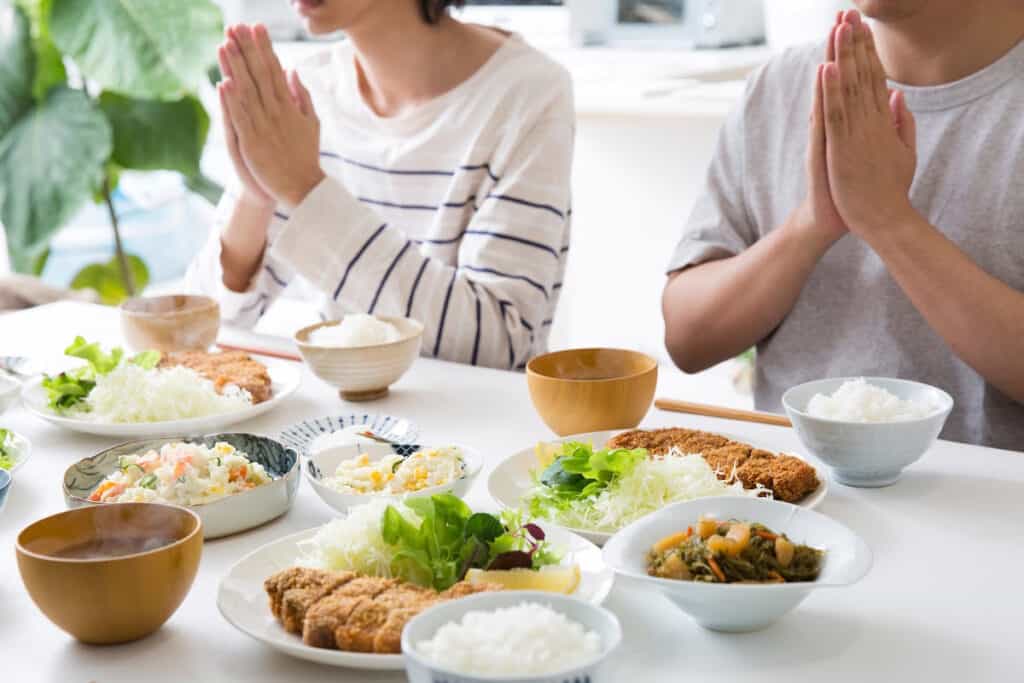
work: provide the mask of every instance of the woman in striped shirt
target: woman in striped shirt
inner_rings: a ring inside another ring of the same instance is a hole
[[[574,131],[571,81],[565,70],[515,37],[490,28],[455,21],[446,10],[453,0],[296,0],[296,5],[312,34],[344,30],[350,39],[330,47],[288,74],[281,70],[264,27],[232,26],[218,54],[225,77],[219,87],[225,130],[238,181],[218,206],[218,228],[188,271],[189,288],[216,296],[226,321],[252,326],[295,277],[305,279],[323,295],[322,314],[330,318],[353,312],[414,317],[425,324],[423,353],[439,358],[500,368],[519,368],[532,356],[543,351],[561,287],[570,236],[570,178]]]

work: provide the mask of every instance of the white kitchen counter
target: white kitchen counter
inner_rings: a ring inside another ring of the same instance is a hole
[[[619,580],[606,604],[623,622],[625,642],[614,660],[611,681],[759,683],[901,681],[1004,683],[1021,680],[1021,616],[1024,600],[1019,578],[1024,555],[1019,524],[1024,514],[1024,454],[941,442],[920,462],[910,467],[897,485],[882,489],[855,489],[833,484],[819,511],[846,524],[865,539],[874,553],[874,568],[854,587],[816,591],[796,610],[765,631],[739,636],[702,630],[661,595]],[[64,510],[60,481],[65,467],[112,444],[111,440],[63,432],[17,408],[0,418],[0,423],[27,436],[35,444],[31,460],[16,475],[6,509],[0,515],[0,663],[5,681],[40,683],[320,682],[403,681],[404,675],[327,668],[282,655],[235,630],[219,614],[214,602],[218,581],[238,558],[273,539],[326,522],[333,513],[303,481],[294,508],[284,517],[255,530],[205,544],[198,577],[180,609],[159,632],[134,644],[100,647],[80,645],[48,622],[29,600],[18,575],[13,548],[16,533],[33,520]],[[420,359],[384,400],[368,404],[343,404],[334,392],[307,373],[299,393],[276,410],[240,428],[270,435],[299,420],[358,409],[401,415],[417,422],[426,438],[464,442],[483,453],[487,464],[467,497],[473,507],[495,509],[484,488],[487,474],[505,456],[550,435],[531,407],[523,375]],[[115,309],[62,304],[0,317],[1,353],[29,353],[41,358],[58,354],[75,333],[114,344],[120,340]],[[770,448],[801,450],[792,430],[670,414],[652,410],[644,425],[680,425],[728,432]],[[675,371],[662,367],[658,393],[699,400],[680,391]]]

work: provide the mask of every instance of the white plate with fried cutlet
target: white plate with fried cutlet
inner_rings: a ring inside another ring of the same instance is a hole
[[[734,485],[735,492],[725,492],[717,495],[762,495],[808,508],[816,507],[826,495],[829,480],[823,468],[791,453],[776,453],[734,436],[681,428],[602,431],[566,436],[544,444],[523,449],[503,460],[492,472],[488,480],[488,491],[497,504],[504,508],[521,508],[528,504],[529,495],[537,487],[535,480],[555,458],[552,447],[565,442],[578,442],[592,445],[595,451],[604,448],[645,448],[653,455],[663,456],[674,448],[677,454],[700,454],[721,481]],[[579,535],[601,546],[612,536],[614,530],[597,530],[562,524],[534,513],[535,517]]]
[[[429,593],[436,599],[452,599],[481,590],[464,580],[441,594],[391,579],[353,576],[351,572],[330,572],[294,567],[301,552],[299,544],[312,538],[318,529],[314,528],[285,537],[261,547],[237,562],[218,585],[217,606],[224,618],[242,632],[283,653],[302,659],[344,668],[398,670],[405,668],[402,654],[381,654],[333,649],[346,641],[369,646],[390,638],[397,652],[402,625],[417,609],[414,603]],[[594,604],[602,603],[612,588],[615,576],[604,563],[600,549],[580,536],[552,527],[546,537],[562,554],[564,564],[576,564],[580,570],[580,581],[571,595]],[[385,608],[389,611],[371,633],[364,615]],[[293,580],[288,586],[279,578],[290,574]],[[344,609],[346,617],[337,616]]]
[[[254,418],[271,410],[283,402],[299,388],[303,366],[294,362],[264,358],[257,359],[238,352],[209,353],[201,352],[189,352],[180,354],[168,354],[168,361],[188,367],[213,382],[219,393],[224,386],[232,385],[242,388],[250,393],[251,404],[236,410],[184,419],[143,422],[113,422],[99,419],[87,412],[58,413],[48,405],[48,395],[39,377],[25,385],[22,396],[25,407],[38,417],[60,427],[82,433],[120,438],[143,439],[172,434],[199,434],[223,431],[227,427]],[[161,367],[165,367],[165,361],[161,361]]]

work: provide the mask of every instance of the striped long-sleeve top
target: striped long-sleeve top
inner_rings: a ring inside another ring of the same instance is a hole
[[[397,117],[379,117],[368,107],[359,92],[352,46],[342,42],[299,67],[321,122],[321,164],[327,178],[290,212],[279,206],[271,223],[263,262],[246,293],[231,292],[222,282],[220,231],[238,194],[229,190],[220,204],[210,240],[188,269],[187,287],[217,297],[225,320],[240,326],[253,326],[294,278],[303,278],[320,291],[322,315],[331,318],[353,311],[413,317],[424,324],[423,354],[433,357],[500,368],[520,368],[531,356],[543,352],[560,291],[571,236],[570,180],[574,135],[571,77],[561,67],[513,35],[472,77],[444,95]]]

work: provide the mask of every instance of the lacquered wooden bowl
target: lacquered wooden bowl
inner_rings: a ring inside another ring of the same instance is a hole
[[[206,350],[216,341],[220,324],[220,311],[218,303],[213,298],[197,295],[175,294],[163,296],[138,297],[127,300],[120,307],[122,333],[128,346],[135,351],[154,349],[160,351]]]
[[[16,551],[19,570],[29,595],[42,612],[57,626],[81,641],[94,644],[111,644],[132,641],[154,633],[177,610],[192,585],[199,564],[203,540],[201,521],[195,513],[181,507],[151,503],[121,503],[78,508],[38,520],[24,529],[17,538]],[[133,539],[149,539],[151,545],[169,541],[150,550],[114,557],[79,559],[69,552],[87,545],[100,552]]]
[[[595,431],[632,428],[638,425],[648,411],[653,400],[657,381],[657,361],[642,353],[628,350],[605,348],[586,348],[560,351],[536,357],[527,364],[527,377],[530,395],[536,410],[547,425],[559,436]]]

